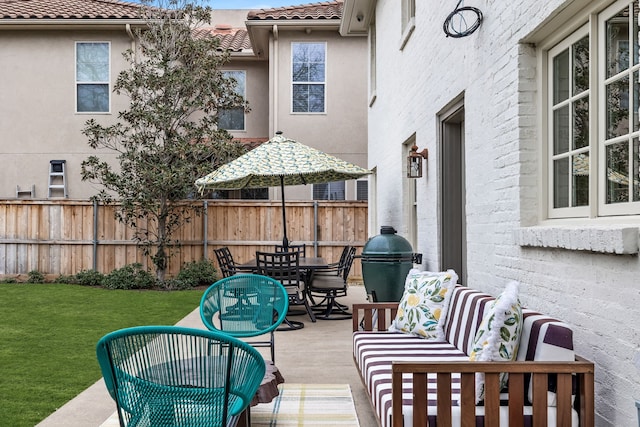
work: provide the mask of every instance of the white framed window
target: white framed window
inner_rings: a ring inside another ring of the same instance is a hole
[[[292,57],[291,61],[292,65],[292,113],[324,113],[326,102],[326,43],[322,42],[293,42],[291,46]]]
[[[546,51],[546,113],[547,131],[546,137],[548,218],[582,218],[640,214],[640,121],[638,115],[640,107],[640,62],[638,52],[638,1],[620,0],[598,13],[590,15],[589,22]]]
[[[345,181],[335,181],[335,182],[316,184],[313,185],[313,200],[345,200]]]
[[[245,131],[245,111],[243,107],[238,107],[236,108],[220,110],[218,114],[218,127],[230,131]],[[246,99],[246,71],[240,70],[225,70],[221,72],[225,78],[233,78],[236,83],[235,89],[236,93]]]
[[[415,20],[416,0],[401,0],[401,30],[402,32],[401,37],[401,41],[400,50],[402,50],[408,41],[412,33],[415,28]]]
[[[110,109],[110,42],[102,42],[93,41],[89,42],[76,42],[75,56],[76,68],[75,76],[76,84],[76,112],[81,113],[108,113]]]

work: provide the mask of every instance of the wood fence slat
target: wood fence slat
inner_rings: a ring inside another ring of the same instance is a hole
[[[95,261],[96,270],[105,273],[137,261],[152,270],[151,258],[144,256],[133,240],[135,230],[120,223],[114,218],[115,206],[98,205],[95,217],[93,202],[73,200],[12,200],[0,200],[0,256],[0,275],[23,275],[34,269],[48,275],[72,274],[93,268]],[[213,249],[227,245],[239,262],[245,262],[254,257],[256,250],[272,250],[274,244],[281,244],[283,235],[281,201],[208,200],[207,205],[207,236],[203,236],[205,215],[196,215],[197,210],[202,208],[202,201],[193,201],[193,210],[187,213],[192,218],[175,233],[180,243],[174,249],[176,254],[169,262],[168,275],[175,275],[184,263],[200,260],[203,256],[214,261]],[[287,228],[289,241],[308,244],[310,253],[314,254],[314,239],[316,232],[314,204],[317,203],[318,255],[335,262],[345,244],[355,245],[359,254],[367,240],[367,203],[358,201],[287,201]],[[361,264],[357,259],[352,268],[352,276],[361,276]],[[205,240],[207,244],[207,254],[203,253]],[[94,255],[94,238],[98,240]],[[142,218],[138,224],[147,223]]]

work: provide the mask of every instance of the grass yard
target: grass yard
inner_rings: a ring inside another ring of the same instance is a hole
[[[106,333],[125,327],[141,325],[173,325],[197,307],[203,290],[175,291],[125,291],[60,284],[0,284],[0,424],[15,427],[32,427],[98,380],[101,376],[95,353],[96,342]]]

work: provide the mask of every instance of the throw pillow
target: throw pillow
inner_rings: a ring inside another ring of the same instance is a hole
[[[504,291],[489,305],[475,336],[470,357],[470,361],[512,361],[516,359],[522,328],[522,310],[518,296],[518,282],[509,282]],[[484,374],[476,373],[476,404],[484,399]],[[503,372],[500,376],[500,387],[505,388],[509,376]]]
[[[452,289],[457,284],[458,275],[452,270],[437,273],[423,272],[413,269],[408,273],[405,283],[404,293],[399,304],[396,317],[390,326],[388,330],[412,334],[430,340],[444,340],[443,326],[447,312]]]

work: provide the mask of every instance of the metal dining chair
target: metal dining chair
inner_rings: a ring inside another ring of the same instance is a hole
[[[256,251],[257,274],[271,277],[279,281],[287,291],[289,299],[289,305],[302,305],[309,316],[312,322],[316,321],[315,315],[309,304],[305,288],[305,274],[300,268],[299,264],[300,252],[266,252]],[[284,323],[288,325],[289,329],[300,329],[304,327],[304,323],[297,321],[293,321],[285,317]]]
[[[140,326],[111,332],[100,339],[97,345],[96,354],[108,392],[115,401],[121,426],[193,426],[222,427],[235,426],[244,410],[249,406],[265,375],[265,361],[256,349],[238,339],[219,332],[173,326]]]
[[[290,252],[295,251],[299,252],[301,257],[306,257],[306,244],[302,243],[304,244],[289,245],[286,247],[283,245],[275,245],[275,252]]]
[[[316,317],[323,320],[335,320],[348,319],[352,318],[352,313],[348,312],[348,307],[338,302],[337,298],[342,297],[347,295],[347,281],[355,256],[355,247],[348,246],[344,249],[337,267],[325,269],[320,269],[314,272],[313,276],[308,288],[311,301],[314,302],[312,309],[322,311]],[[313,298],[313,296],[323,298],[320,302],[316,304]]]
[[[216,257],[223,277],[229,277],[239,273],[249,273],[253,272],[253,269],[240,267],[234,260],[232,255],[228,247],[225,246],[218,249],[214,249],[214,253]]]
[[[271,362],[275,362],[275,345],[274,332],[285,319],[289,304],[287,292],[281,283],[270,277],[254,274],[238,274],[217,281],[206,290],[201,299],[200,306],[200,316],[207,329],[226,333],[237,338],[245,338],[256,337],[268,334],[269,340],[261,340],[245,341],[255,347],[270,347]]]

